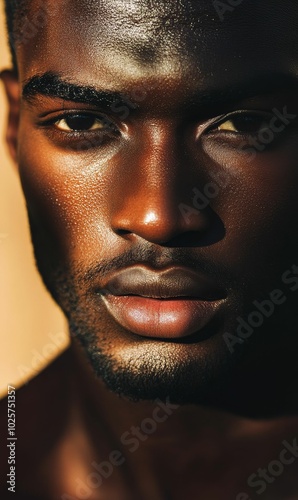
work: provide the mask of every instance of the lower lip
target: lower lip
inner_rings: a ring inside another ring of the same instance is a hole
[[[108,310],[115,320],[123,327],[134,333],[145,337],[156,338],[176,339],[186,337],[203,329],[211,320],[215,314],[219,306],[221,301],[206,301],[195,299],[156,299],[137,296],[124,296],[106,295],[102,297]]]

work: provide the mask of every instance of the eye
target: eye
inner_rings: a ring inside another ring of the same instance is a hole
[[[222,121],[218,124],[216,128],[214,126],[213,130],[215,129],[219,131],[236,133],[241,134],[257,134],[261,132],[270,128],[270,120],[271,116],[266,116],[259,114],[246,114],[242,113],[237,115],[230,115],[230,117],[224,121]]]
[[[79,113],[70,115],[61,118],[54,123],[57,129],[66,132],[93,131],[102,130],[111,127],[111,126],[104,118],[100,118],[92,114],[86,114]]]

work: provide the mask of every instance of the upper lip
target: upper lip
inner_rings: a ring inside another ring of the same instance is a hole
[[[225,294],[223,290],[216,285],[212,279],[208,278],[203,275],[188,268],[182,267],[174,267],[161,271],[152,270],[142,266],[132,266],[114,274],[99,292],[103,294],[122,295],[135,295],[150,298],[165,299],[185,297],[201,299],[202,300],[216,300],[225,298]]]

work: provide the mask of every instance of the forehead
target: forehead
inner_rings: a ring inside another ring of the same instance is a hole
[[[36,73],[52,71],[66,75],[71,79],[86,81],[94,85],[104,74],[106,86],[114,83],[126,73],[127,78],[134,80],[152,76],[177,79],[182,77],[191,84],[204,87],[235,84],[240,80],[251,79],[253,75],[266,75],[282,73],[298,76],[298,8],[292,0],[275,1],[267,0],[241,0],[236,7],[230,7],[228,2],[216,2],[209,0],[31,0],[28,20],[33,26],[32,34],[20,45],[19,54],[21,78],[25,80]]]

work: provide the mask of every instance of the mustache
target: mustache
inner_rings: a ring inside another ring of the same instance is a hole
[[[98,261],[89,267],[87,271],[83,272],[81,271],[77,277],[79,284],[93,289],[95,283],[102,281],[111,274],[134,265],[142,265],[157,271],[170,266],[182,266],[198,272],[204,273],[207,276],[226,286],[231,285],[235,282],[230,270],[223,264],[218,265],[202,254],[198,255],[198,249],[172,248],[158,248],[154,245],[150,246],[143,246],[139,245],[130,249],[121,255]]]

